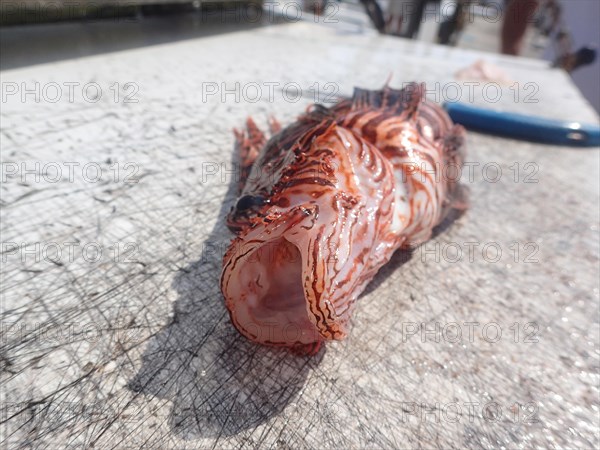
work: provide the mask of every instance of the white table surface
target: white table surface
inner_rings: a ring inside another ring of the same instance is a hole
[[[411,255],[399,254],[380,273],[358,304],[349,339],[329,345],[316,357],[303,358],[248,343],[231,327],[218,287],[221,251],[231,237],[222,220],[234,198],[227,186],[232,176],[218,167],[231,168],[233,129],[251,115],[262,125],[271,113],[288,123],[311,102],[310,86],[332,83],[348,96],[354,86],[379,88],[393,72],[392,86],[415,80],[447,86],[456,71],[483,57],[503,68],[516,83],[537,85],[536,102],[514,101],[514,91],[504,85],[500,102],[490,106],[479,87],[473,97],[477,104],[557,118],[597,122],[598,118],[562,71],[546,69],[545,63],[433,46],[370,34],[356,34],[317,24],[297,23],[227,34],[4,71],[1,82],[47,89],[39,102],[11,94],[2,103],[2,272],[2,443],[10,448],[27,444],[37,448],[282,448],[465,448],[597,447],[599,443],[598,205],[599,152],[542,145],[469,133],[467,160],[475,165],[473,180],[463,177],[471,192],[471,209],[422,248]],[[203,83],[260,83],[263,96],[255,103],[217,95],[202,97]],[[286,101],[278,87],[271,102],[265,82],[299,83],[305,95],[296,102]],[[72,102],[65,87],[59,102],[51,103],[52,83],[77,82]],[[81,87],[94,81],[103,91],[98,101],[84,98]],[[443,330],[438,335],[409,333],[420,324]],[[502,249],[500,261],[480,251],[486,245]],[[132,83],[115,102],[113,84]],[[55,243],[63,251],[56,263],[50,261]],[[137,103],[125,103],[123,95],[134,91]],[[44,175],[24,174],[37,163]],[[52,182],[57,164],[63,172],[59,182]],[[497,182],[490,181],[499,165],[503,174]],[[99,262],[92,259],[96,248],[104,251]],[[470,242],[479,244],[470,258]],[[457,247],[464,253],[452,263]],[[503,336],[492,343],[499,328]]]

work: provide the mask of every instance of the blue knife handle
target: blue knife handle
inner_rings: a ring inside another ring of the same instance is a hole
[[[509,112],[503,112],[485,109],[461,103],[449,103],[444,103],[444,107],[454,122],[461,124],[468,128],[492,134],[508,137],[557,145],[580,146],[600,146],[600,126],[569,121],[561,121]]]

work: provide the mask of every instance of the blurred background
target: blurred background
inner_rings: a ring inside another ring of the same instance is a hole
[[[0,33],[0,69],[4,70],[63,59],[71,58],[257,27],[272,26],[305,20],[340,29],[340,40],[347,33],[381,33],[403,39],[412,39],[469,49],[518,55],[547,61],[549,67],[562,67],[571,74],[578,87],[596,110],[600,112],[600,67],[596,54],[600,33],[600,1],[596,0],[255,0],[248,1],[119,0],[10,0],[1,2]]]

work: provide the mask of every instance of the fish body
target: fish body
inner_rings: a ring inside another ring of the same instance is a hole
[[[344,339],[348,332],[348,324],[358,297],[377,272],[398,248],[408,248],[426,241],[451,207],[460,207],[458,176],[447,176],[449,169],[460,170],[464,156],[464,129],[453,124],[442,108],[425,100],[423,85],[411,84],[400,91],[388,87],[375,91],[356,89],[354,95],[330,108],[314,105],[294,123],[282,130],[273,123],[274,134],[268,141],[250,119],[246,133],[236,132],[242,163],[243,184],[239,199],[227,218],[228,227],[237,234],[224,257],[221,287],[233,324],[245,337],[262,344],[314,351],[323,341]]]

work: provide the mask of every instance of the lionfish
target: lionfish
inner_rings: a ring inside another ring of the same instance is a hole
[[[227,226],[237,235],[224,256],[221,287],[232,322],[242,335],[261,344],[287,347],[304,354],[316,353],[323,341],[344,339],[348,332],[348,324],[358,297],[378,271],[398,248],[410,248],[426,241],[451,208],[465,209],[457,177],[442,176],[441,172],[450,167],[461,169],[464,156],[465,130],[454,124],[441,107],[425,99],[425,84],[411,83],[399,91],[386,86],[380,90],[355,89],[352,98],[341,100],[330,108],[317,104],[313,105],[291,125],[283,129],[274,118],[270,124],[272,137],[268,140],[249,117],[245,131],[235,130],[236,143],[241,159],[241,195],[227,217]]]

